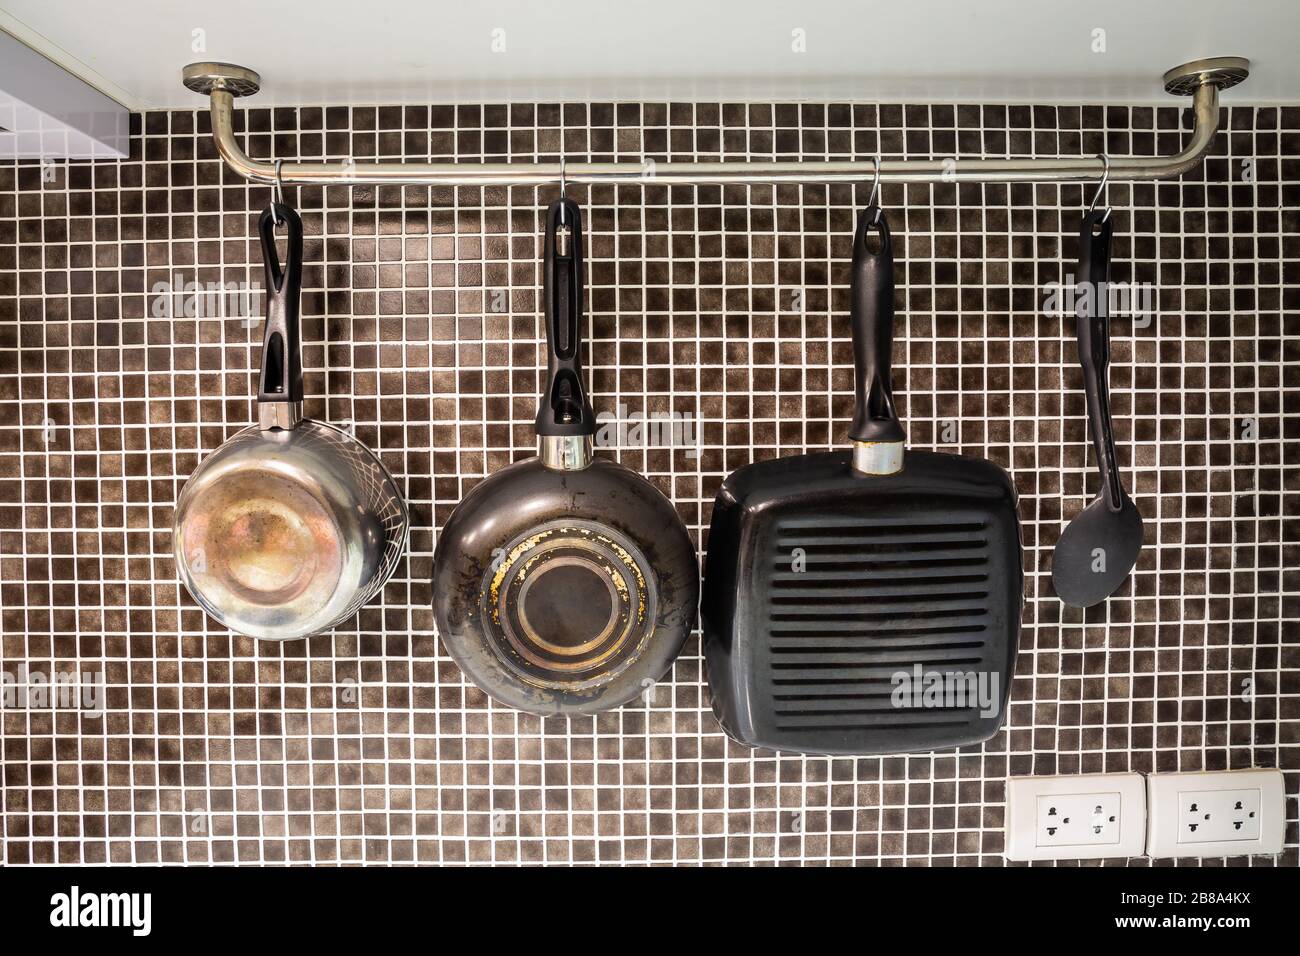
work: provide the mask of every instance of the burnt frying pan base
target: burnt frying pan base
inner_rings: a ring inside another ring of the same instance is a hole
[[[524,681],[553,690],[579,692],[614,679],[636,661],[654,631],[655,596],[647,585],[654,574],[635,543],[614,528],[587,520],[561,519],[534,528],[503,547],[500,561],[488,571],[481,586],[480,622],[500,659]]]

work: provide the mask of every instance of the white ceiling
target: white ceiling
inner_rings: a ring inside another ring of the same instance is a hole
[[[200,106],[202,101],[179,84],[181,66],[204,59],[236,62],[262,73],[264,87],[254,105],[561,100],[840,100],[873,101],[1167,103],[1159,78],[1171,66],[1205,56],[1238,55],[1252,60],[1251,79],[1225,97],[1238,103],[1300,102],[1300,0],[774,0],[379,0],[366,4],[343,0],[0,0],[0,25],[132,109]],[[1105,52],[1093,52],[1094,30],[1105,30]],[[198,29],[207,49],[193,50]],[[806,51],[795,52],[801,30]]]

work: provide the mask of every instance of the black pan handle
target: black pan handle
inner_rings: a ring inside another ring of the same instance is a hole
[[[1122,484],[1117,462],[1109,397],[1108,372],[1110,355],[1109,279],[1113,225],[1109,209],[1091,210],[1084,215],[1080,228],[1076,294],[1077,340],[1086,397],[1090,430],[1109,510],[1120,512],[1123,506]]]
[[[544,248],[543,296],[548,348],[547,384],[540,400],[536,421],[536,433],[541,436],[594,436],[596,431],[595,416],[587,396],[581,362],[581,332],[584,320],[583,236],[579,206],[571,200],[563,198],[552,203],[547,209]]]
[[[303,241],[302,220],[292,208],[274,201],[260,216],[259,231],[264,261],[267,307],[257,399],[259,403],[300,402],[304,399],[300,347],[300,317]],[[278,258],[275,235],[277,220],[287,227],[286,260],[282,266]]]
[[[851,283],[851,324],[855,357],[856,391],[854,419],[848,434],[856,442],[883,443],[905,442],[906,434],[895,410],[892,392],[892,360],[894,279],[891,234],[881,208],[872,204],[861,213],[855,235]],[[868,245],[868,236],[874,230],[879,234],[879,249],[873,253]]]

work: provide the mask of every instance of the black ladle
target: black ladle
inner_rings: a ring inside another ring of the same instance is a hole
[[[1109,397],[1110,326],[1108,291],[1112,226],[1109,209],[1092,209],[1084,215],[1079,240],[1078,282],[1087,284],[1076,298],[1077,337],[1087,402],[1089,424],[1101,478],[1100,494],[1066,527],[1054,550],[1052,577],[1056,593],[1066,605],[1086,608],[1105,600],[1125,582],[1137,560],[1143,543],[1143,520],[1136,506],[1124,489],[1117,464]]]

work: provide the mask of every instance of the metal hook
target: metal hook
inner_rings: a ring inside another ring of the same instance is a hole
[[[567,258],[570,254],[569,247],[570,230],[567,223],[567,211],[566,194],[567,184],[565,170],[565,161],[561,157],[560,164],[560,203],[558,227],[556,231],[556,255]]]
[[[1103,163],[1103,172],[1096,191],[1089,206],[1087,211],[1090,216],[1093,213],[1099,200],[1105,191],[1108,182],[1110,166],[1110,160],[1106,153],[1097,154]],[[1100,221],[1106,222],[1111,214],[1111,209],[1108,204]]]
[[[881,166],[881,158],[878,154],[873,160],[874,176],[871,192],[868,201],[868,207],[876,206],[876,213],[873,220],[873,225],[878,223],[882,214],[882,209],[877,204],[880,192]]]
[[[563,202],[567,197],[566,192],[567,188],[566,171],[566,163],[562,156],[560,162],[560,178],[559,182],[560,198]],[[567,223],[566,214],[566,208],[562,201],[560,209],[560,218],[559,220],[562,225]]]
[[[281,167],[284,160],[276,158],[275,163],[275,178],[273,186],[273,201],[272,208],[275,218],[276,225],[281,225],[285,222],[281,217],[276,206],[284,204],[283,188]]]

